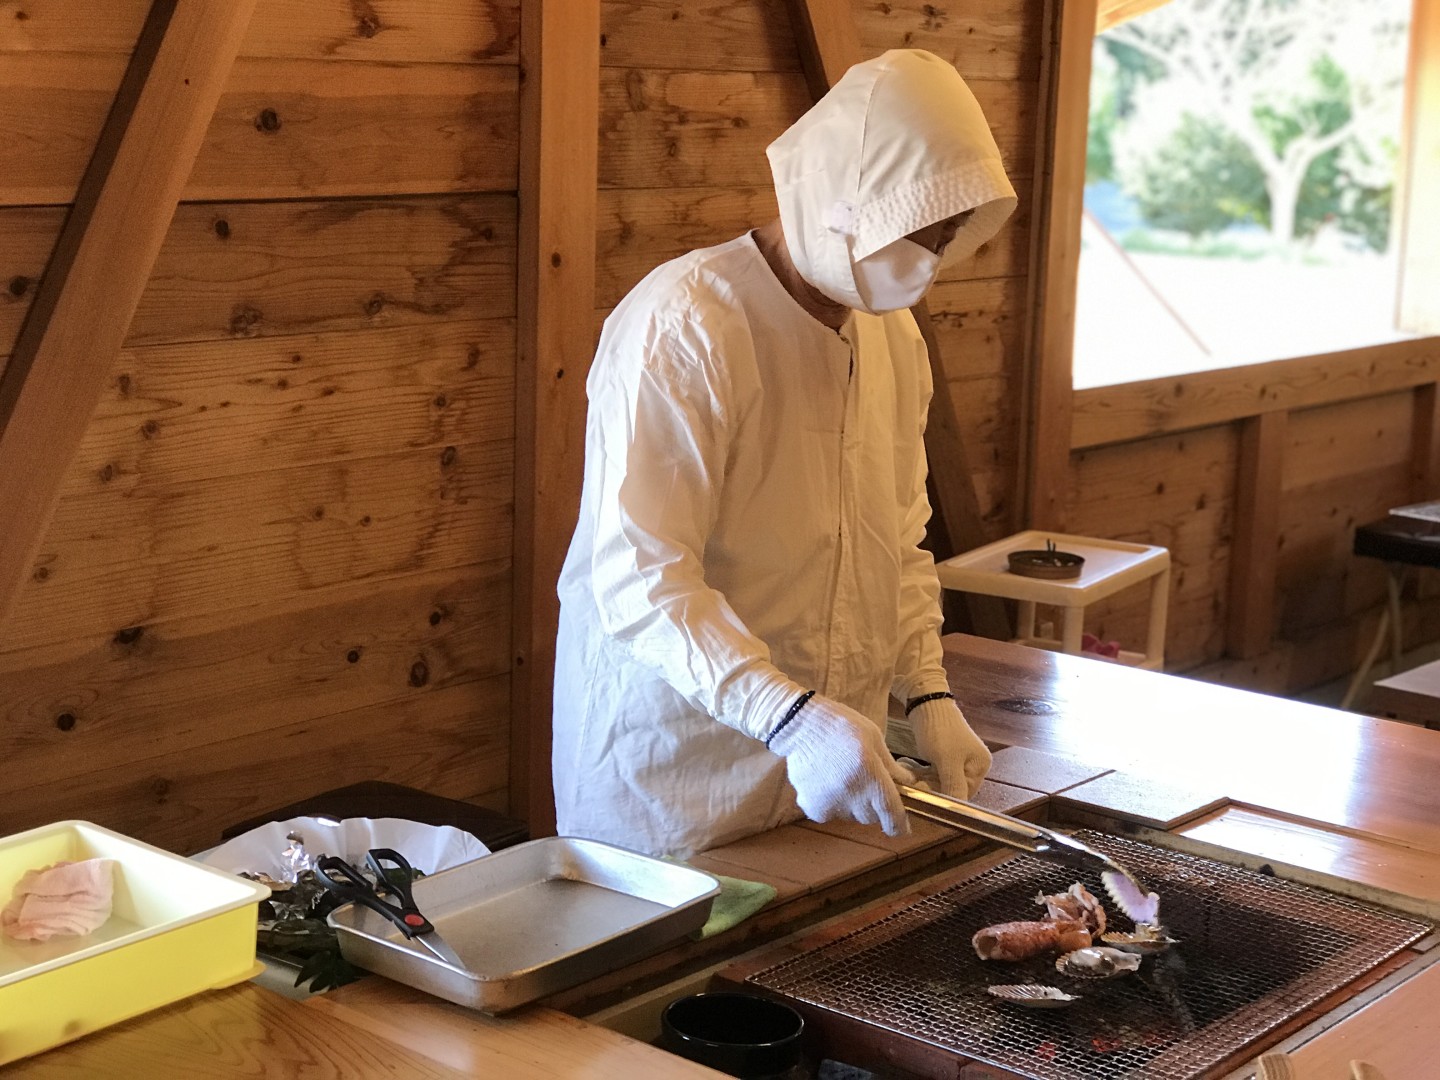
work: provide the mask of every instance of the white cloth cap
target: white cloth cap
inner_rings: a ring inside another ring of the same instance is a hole
[[[793,261],[804,279],[834,301],[854,308],[863,306],[854,283],[853,264],[912,232],[967,210],[974,210],[945,251],[945,264],[967,258],[996,233],[1018,204],[991,131],[972,92],[950,64],[924,50],[890,50],[879,57],[853,66],[819,102],[767,148],[786,242]]]

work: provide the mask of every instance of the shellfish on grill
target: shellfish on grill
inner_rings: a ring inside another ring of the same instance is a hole
[[[1101,875],[1103,886],[1117,906],[1136,923],[1159,925],[1159,911],[1160,899],[1157,893],[1145,891],[1133,877],[1110,870],[1104,870]]]
[[[1132,932],[1111,931],[1101,935],[1101,940],[1108,946],[1139,955],[1152,955],[1162,952],[1178,943],[1177,939],[1170,937],[1163,928],[1153,924],[1139,923]]]
[[[972,944],[978,957],[983,960],[1020,961],[1049,952],[1066,952],[1092,945],[1092,937],[1079,921],[1044,920],[1003,923],[984,928],[973,935]]]
[[[1055,894],[1038,894],[1035,902],[1046,908],[1049,919],[1079,921],[1095,936],[1103,934],[1107,925],[1106,911],[1099,901],[1083,884],[1075,882],[1067,891]]]
[[[1023,1007],[1039,1009],[1050,1009],[1066,1007],[1081,999],[1079,995],[1070,994],[1058,988],[1039,984],[1017,984],[1013,985],[994,985],[987,987],[987,992],[997,998]]]
[[[1108,979],[1139,970],[1141,960],[1140,955],[1115,948],[1100,946],[1093,946],[1066,953],[1058,958],[1055,963],[1056,969],[1062,974],[1079,979]]]

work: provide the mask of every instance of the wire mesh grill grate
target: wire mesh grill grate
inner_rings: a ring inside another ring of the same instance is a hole
[[[1086,830],[1078,838],[1112,855],[1161,895],[1164,924],[1182,945],[1143,963],[1140,973],[1104,982],[1077,982],[1056,972],[1053,955],[1015,964],[979,961],[970,944],[975,931],[996,923],[1044,916],[1035,903],[1037,893],[1062,891],[1076,879],[1073,871],[1021,854],[803,956],[752,975],[749,981],[769,991],[928,1042],[1037,1080],[1103,1080],[1122,1077],[1198,1078],[1267,1033],[1427,934],[1429,924],[1262,873]],[[1036,1012],[987,995],[988,985],[1041,982],[1083,995],[1072,1008]],[[1117,929],[1130,924],[1099,891]]]

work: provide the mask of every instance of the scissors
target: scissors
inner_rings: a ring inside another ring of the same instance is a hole
[[[316,862],[315,875],[325,887],[347,901],[358,903],[378,913],[399,928],[407,940],[416,940],[443,962],[464,970],[466,965],[417,908],[411,890],[413,869],[405,858],[392,848],[376,848],[367,852],[366,863],[376,876],[374,885],[351,864],[336,856],[324,856]],[[380,892],[388,893],[399,903],[393,903],[381,897]]]

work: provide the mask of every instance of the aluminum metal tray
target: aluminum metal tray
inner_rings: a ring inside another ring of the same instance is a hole
[[[721,886],[711,875],[593,840],[553,837],[526,842],[414,882],[415,903],[465,963],[464,971],[439,960],[376,913],[353,904],[338,909],[327,918],[336,929],[342,954],[353,964],[485,1013],[502,1012],[597,976],[658,949],[702,927]]]

